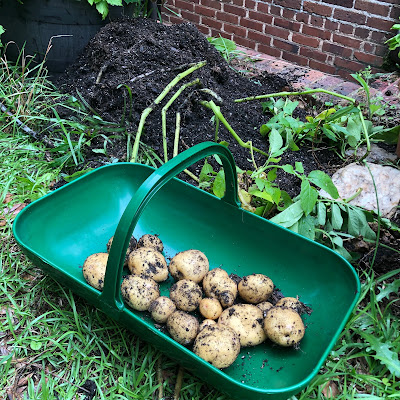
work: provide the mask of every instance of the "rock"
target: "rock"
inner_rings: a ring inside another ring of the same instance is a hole
[[[382,148],[375,144],[371,144],[371,150],[370,154],[366,157],[366,161],[369,162],[391,161],[396,161],[397,157],[396,154],[391,153]],[[357,158],[361,158],[366,152],[366,146],[360,146],[356,151],[356,155],[354,149],[350,149],[346,150],[345,154],[351,157],[355,155]]]
[[[333,182],[337,188],[341,199],[347,199],[351,197],[361,188],[361,193],[348,203],[368,210],[377,212],[377,206],[375,190],[371,175],[373,175],[378,195],[379,207],[381,216],[390,218],[395,212],[400,200],[400,171],[392,167],[368,163],[371,173],[366,166],[353,163],[336,171],[332,177]],[[320,194],[325,197],[331,197],[325,192],[321,190]]]

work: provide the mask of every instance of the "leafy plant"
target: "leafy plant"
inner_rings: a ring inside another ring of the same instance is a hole
[[[389,48],[389,50],[393,51],[399,48],[398,57],[400,57],[400,24],[394,24],[391,28],[391,29],[396,30],[399,32],[393,37],[389,39],[384,43],[387,44]]]
[[[228,63],[234,58],[241,54],[245,54],[241,51],[237,50],[237,46],[236,45],[232,40],[224,38],[221,36],[217,37],[210,37],[206,39],[220,52],[223,57]]]
[[[4,27],[1,25],[0,26],[0,48],[3,46],[1,40],[1,36],[5,31]]]

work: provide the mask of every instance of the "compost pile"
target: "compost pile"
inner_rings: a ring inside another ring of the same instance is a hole
[[[269,119],[263,114],[260,102],[234,103],[234,99],[291,89],[286,80],[273,75],[260,74],[252,79],[235,71],[194,25],[188,24],[165,26],[148,19],[135,19],[114,22],[107,25],[94,37],[76,63],[72,65],[57,83],[64,92],[74,94],[79,93],[105,120],[117,123],[124,121],[128,131],[135,135],[141,114],[179,73],[188,69],[190,65],[204,60],[207,64],[180,81],[146,119],[145,129],[141,139],[163,158],[162,141],[161,109],[181,85],[199,78],[200,83],[185,90],[169,108],[167,118],[168,157],[171,158],[175,131],[175,116],[178,110],[181,115],[179,148],[180,152],[198,143],[215,139],[215,123],[212,111],[200,104],[200,100],[212,100],[220,106],[222,114],[245,143],[251,139],[253,146],[268,152],[268,141],[260,135],[260,126]],[[252,168],[250,152],[238,144],[225,127],[220,124],[219,140],[227,142],[238,166],[243,169]],[[322,168],[310,151],[302,151],[285,154],[283,162],[303,161],[308,170]],[[127,144],[113,140],[112,146],[107,145],[107,151],[121,161],[125,161]],[[280,182],[293,196],[293,177],[282,177]],[[318,156],[326,158],[321,164],[328,165],[331,159],[337,161],[332,152],[321,151]],[[259,166],[264,163],[266,157],[254,154]],[[209,89],[213,95],[199,89]],[[99,155],[94,153],[93,157],[98,161]],[[198,176],[200,165],[194,171]]]

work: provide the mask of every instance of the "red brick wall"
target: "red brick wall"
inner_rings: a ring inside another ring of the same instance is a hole
[[[389,29],[397,22],[400,15],[400,0],[167,0],[163,12],[164,21],[171,23],[192,22],[207,36],[222,36],[231,39],[237,44],[291,62],[348,78],[350,73],[363,69],[369,65],[379,69],[388,50],[384,42],[395,33]]]

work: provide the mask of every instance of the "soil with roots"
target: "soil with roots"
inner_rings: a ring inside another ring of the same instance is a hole
[[[98,166],[111,161],[126,161],[138,129],[139,121],[144,110],[151,105],[152,111],[146,119],[141,138],[142,144],[139,150],[146,150],[150,158],[158,165],[157,157],[164,161],[161,110],[182,85],[192,82],[192,86],[186,88],[167,110],[167,134],[168,160],[173,156],[173,148],[176,131],[176,114],[180,113],[178,152],[183,151],[198,143],[215,140],[216,128],[214,113],[201,102],[213,100],[219,107],[224,117],[243,142],[251,142],[253,146],[268,153],[268,141],[260,133],[260,128],[270,117],[263,112],[261,101],[234,103],[235,99],[251,96],[291,90],[291,83],[280,77],[261,72],[245,73],[233,68],[192,24],[166,26],[149,19],[117,20],[105,26],[90,42],[80,57],[56,83],[61,90],[82,99],[105,120],[119,124],[124,127],[124,133],[111,134],[107,133],[92,141],[91,148],[87,151],[85,168]],[[299,151],[283,153],[281,163],[294,165],[295,161],[302,161],[306,173],[319,169],[331,174],[345,164],[332,149],[302,146]],[[223,124],[219,122],[218,141],[227,142],[237,165],[242,169],[254,169],[254,165],[262,166],[265,161],[265,156],[242,147]],[[373,268],[379,273],[384,273],[400,263],[399,253],[380,247]],[[280,173],[277,180],[279,187],[293,196],[299,193],[301,181],[292,175]],[[159,104],[154,104],[155,100],[178,75],[202,60],[206,63],[177,83]],[[368,268],[374,255],[373,246],[361,242],[352,243],[352,249],[362,254],[360,265]],[[318,112],[318,106],[312,98],[298,98],[300,105],[297,116],[303,119],[306,115]],[[385,232],[381,237],[387,246],[399,248],[400,235],[396,232]],[[190,168],[193,173],[199,177],[203,161]],[[106,141],[106,156],[90,150],[103,149]],[[184,173],[179,177],[190,182],[190,178]],[[220,168],[211,157],[210,161],[215,167]],[[400,220],[397,212],[396,223]],[[128,147],[128,137],[132,138]]]

